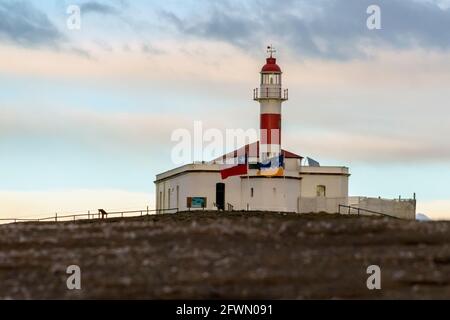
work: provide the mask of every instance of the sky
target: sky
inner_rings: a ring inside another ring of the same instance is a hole
[[[289,89],[290,101],[283,105],[283,148],[320,161],[322,165],[349,166],[351,171],[350,195],[392,198],[411,198],[416,192],[419,211],[435,219],[450,219],[450,144],[448,140],[450,133],[450,1],[424,0],[287,0],[282,3],[266,0],[245,1],[217,0],[150,1],[138,0],[84,1],[78,0],[0,0],[0,217],[31,217],[105,209],[141,209],[154,206],[154,182],[156,174],[171,169],[172,131],[181,128],[193,130],[194,121],[202,121],[204,128],[256,128],[259,124],[259,107],[252,99],[252,90],[259,85],[259,71],[265,62],[267,45],[272,44],[277,50],[276,56],[283,71],[283,84]],[[381,8],[381,30],[367,29],[367,8],[374,3]],[[80,29],[70,29],[67,24],[71,14],[66,10],[74,4],[81,9]]]

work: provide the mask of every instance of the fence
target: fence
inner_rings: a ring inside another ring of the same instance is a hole
[[[92,213],[89,211],[85,214],[64,215],[60,215],[56,214],[52,217],[29,219],[16,218],[4,219],[0,219],[0,224],[15,223],[22,223],[33,222],[37,223],[44,222],[67,222],[71,221],[92,220],[101,220],[117,218],[148,216],[148,215],[153,214],[178,213],[179,209],[178,208],[168,209],[149,210],[148,206],[146,209],[142,210],[128,211],[106,212],[105,210],[99,209],[97,213]]]
[[[342,209],[344,209],[344,212],[347,214],[355,214],[359,216],[361,216],[361,213],[365,213],[371,215],[378,215],[391,218],[397,219],[401,219],[401,218],[391,215],[366,209],[361,208],[357,207],[348,206],[344,205],[339,205],[339,214],[342,214]]]

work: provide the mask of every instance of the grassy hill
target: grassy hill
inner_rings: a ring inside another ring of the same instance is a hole
[[[402,221],[385,218],[351,217],[327,215],[284,215],[272,213],[187,213],[101,221],[90,221],[66,223],[14,224],[0,226],[0,298],[74,299],[83,298],[123,298],[127,299],[148,298],[168,299],[239,298],[275,299],[386,298],[450,298],[450,223]],[[80,265],[82,273],[82,291],[68,291],[66,285],[66,268],[70,265]],[[367,267],[375,264],[382,268],[382,291],[371,291],[366,288]]]

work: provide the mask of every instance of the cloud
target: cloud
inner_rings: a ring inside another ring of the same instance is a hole
[[[165,51],[155,47],[153,45],[144,43],[141,48],[143,53],[145,54],[154,55],[160,55],[165,53]]]
[[[213,114],[207,115],[192,112],[189,116],[176,112],[161,114],[149,111],[148,113],[102,112],[79,108],[66,107],[62,109],[39,107],[39,113],[30,115],[29,109],[7,108],[0,109],[0,136],[4,139],[11,137],[25,137],[29,139],[59,139],[69,146],[82,144],[84,148],[108,152],[116,150],[134,151],[149,148],[167,151],[176,144],[170,141],[171,133],[178,128],[185,128],[193,134],[193,121],[203,120],[204,130],[217,127],[225,136],[225,129],[248,129],[251,124],[258,125],[257,119],[258,109],[244,114],[236,107],[231,107],[218,118]],[[285,111],[283,140],[286,149],[307,156],[311,156],[319,160],[326,159],[345,163],[356,162],[381,164],[406,163],[445,163],[450,161],[450,147],[446,139],[450,133],[447,126],[433,129],[436,125],[426,121],[406,122],[384,129],[363,130],[369,120],[360,120],[347,113],[333,114],[328,119],[316,112],[316,123],[308,123],[310,115],[301,113],[294,117],[291,109],[288,115]],[[379,120],[373,116],[371,125],[380,125]],[[234,118],[237,112],[244,115],[242,121]],[[426,129],[433,134],[422,134]],[[297,120],[305,116],[307,120]],[[418,127],[422,122],[423,128]]]
[[[107,82],[113,79],[127,79],[135,82],[143,79],[150,81],[165,82],[171,86],[187,87],[199,82],[211,84],[211,81],[235,83],[242,83],[243,79],[253,79],[259,67],[260,62],[242,54],[234,47],[224,44],[212,46],[205,42],[195,41],[189,44],[181,44],[177,41],[160,41],[156,45],[151,41],[144,41],[128,42],[124,50],[120,45],[112,45],[104,41],[100,44],[96,42],[80,51],[70,50],[63,51],[49,50],[33,50],[33,59],[29,59],[30,53],[26,48],[20,48],[0,44],[0,70],[6,74],[39,75],[46,77],[61,77],[73,79],[82,77],[88,79],[97,78]],[[236,69],[232,73],[228,65],[221,63],[231,55],[233,55],[233,64]],[[13,55],[20,64],[10,64],[10,60]],[[105,50],[104,46],[112,48],[113,52]],[[150,53],[153,59],[148,59]],[[185,59],[189,56],[189,62]]]
[[[160,17],[174,26],[176,30],[183,34],[211,40],[217,40],[227,42],[240,47],[244,47],[248,48],[254,41],[252,36],[260,26],[257,22],[242,16],[236,9],[230,10],[226,8],[227,4],[226,2],[223,3],[215,3],[213,8],[209,11],[205,18],[192,19],[192,17],[182,19],[173,12],[163,11],[160,13]]]
[[[342,161],[346,163],[353,162],[382,164],[431,163],[444,163],[450,161],[450,148],[447,143],[443,143],[429,139],[419,139],[412,137],[404,137],[388,136],[384,134],[363,134],[344,132],[346,131],[334,131],[318,133],[313,131],[304,134],[285,134],[285,140],[289,150],[296,151],[304,156],[311,156],[320,159],[330,159]]]
[[[82,14],[92,14],[111,15],[119,15],[120,11],[115,7],[108,4],[104,4],[96,1],[91,1],[81,4],[80,8]]]
[[[12,43],[28,47],[52,46],[56,46],[64,37],[46,15],[37,9],[30,3],[22,1],[0,1],[0,38]]]
[[[319,0],[314,2],[303,0],[298,1],[290,0],[280,5],[268,0],[240,4],[236,1],[214,2],[204,9],[206,14],[199,15],[195,12],[183,17],[166,10],[161,16],[185,36],[219,40],[247,49],[260,50],[269,40],[280,46],[288,47],[302,56],[342,60],[370,56],[370,51],[381,46],[399,49],[407,49],[417,47],[446,50],[450,48],[450,35],[447,31],[450,27],[450,10],[446,9],[438,2],[424,1],[380,0],[376,2],[381,8],[382,30],[369,30],[365,24],[369,15],[365,12],[369,6],[374,4],[372,0]]]
[[[133,152],[140,150],[162,150],[171,147],[171,134],[174,129],[191,127],[191,122],[183,117],[183,115],[171,114],[136,113],[116,112],[99,112],[78,108],[52,108],[40,107],[39,113],[30,117],[28,109],[11,108],[5,107],[0,110],[0,142],[6,141],[10,138],[24,137],[35,141],[60,140],[65,144],[74,146],[81,145],[86,149],[110,152],[117,150]]]
[[[185,43],[191,39],[221,42],[230,44],[246,52],[258,52],[270,42],[286,51],[293,51],[300,59],[309,57],[336,60],[356,59],[370,57],[381,48],[404,50],[418,47],[428,49],[449,51],[450,47],[450,33],[446,32],[450,27],[450,9],[447,1],[418,0],[414,1],[396,0],[380,0],[375,2],[381,7],[382,30],[371,31],[366,28],[367,7],[373,4],[373,0],[287,0],[281,5],[268,0],[257,0],[246,2],[230,0],[195,3],[191,6],[189,2],[181,7],[170,7],[170,4],[134,4],[129,12],[143,12],[146,16],[158,14],[161,22],[143,23],[148,27],[142,29],[139,13],[130,17],[122,13],[131,6],[125,1],[106,2],[93,0],[80,3],[82,14],[111,16],[115,21],[108,21],[116,25],[118,20],[126,25],[125,32],[131,30],[142,35],[144,29],[150,35]],[[49,19],[46,14],[40,11],[27,1],[0,1],[0,39],[25,46],[55,46],[66,38]],[[172,26],[178,36],[173,37],[167,26]]]

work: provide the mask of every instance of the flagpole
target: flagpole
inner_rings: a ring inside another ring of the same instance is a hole
[[[240,187],[241,191],[240,189],[241,195],[241,208],[242,208],[245,201],[245,198],[243,194],[243,180],[242,182],[243,178],[242,180],[240,176],[239,178],[240,178],[241,185]]]
[[[287,200],[286,191],[286,179],[285,160],[283,155],[283,176],[284,192],[284,197],[285,207],[286,205]]]
[[[247,206],[246,208],[248,212],[249,210],[249,204],[251,196],[250,180],[249,175],[249,168],[247,171],[247,175],[248,191],[248,197],[249,197],[247,202]],[[248,167],[248,164],[247,165]]]
[[[249,198],[247,203],[247,207],[246,208],[248,212],[249,210],[249,204],[251,196],[250,180],[249,173],[250,167],[249,169],[249,165],[248,154],[246,157],[247,173],[248,192]]]

